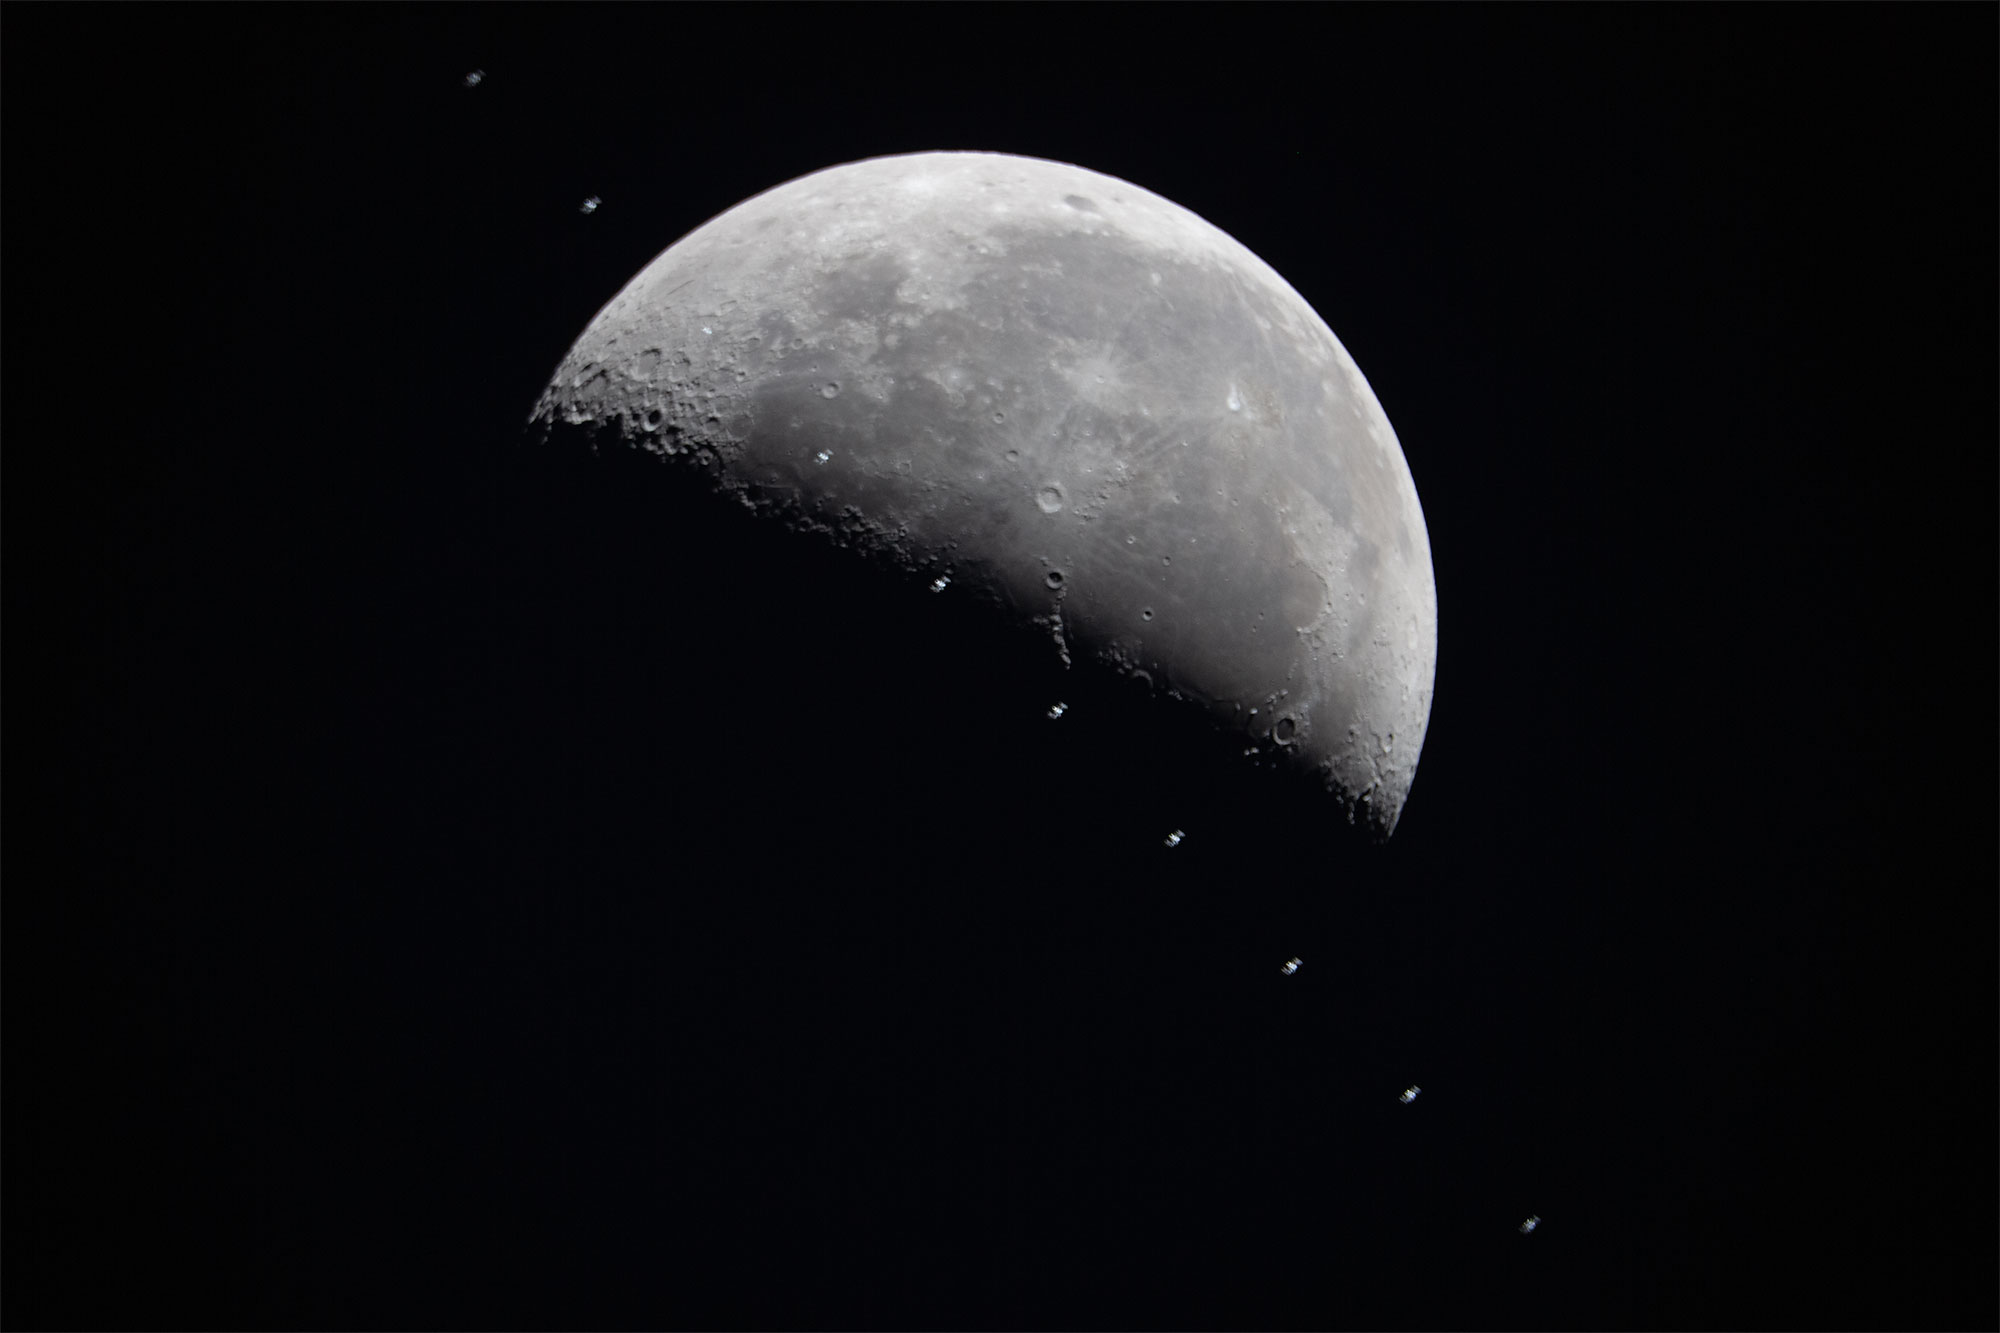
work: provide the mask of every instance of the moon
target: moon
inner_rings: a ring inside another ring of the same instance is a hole
[[[1067,669],[1121,678],[1234,734],[1250,759],[1316,778],[1350,822],[1386,839],[1407,802],[1429,720],[1436,661],[1436,591],[1427,528],[1402,446],[1357,364],[1303,297],[1246,247],[1193,213],[1129,182],[1068,164],[991,152],[923,152],[838,165],[772,188],[719,215],[660,253],[597,314],[566,355],[528,419],[537,439],[648,451],[697,484],[936,591],[989,605],[997,619],[1032,629]]]

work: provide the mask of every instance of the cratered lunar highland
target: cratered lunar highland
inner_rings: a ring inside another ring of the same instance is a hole
[[[1436,655],[1436,595],[1428,536],[1411,472],[1384,411],[1344,346],[1300,294],[1247,248],[1191,212],[1133,184],[1068,164],[985,152],[932,152],[859,161],[804,176],[749,199],[694,230],[655,258],[588,324],[532,411],[537,433],[641,448],[753,509],[955,596],[981,599],[1014,624],[1031,624],[1070,669],[1120,674],[1244,737],[1248,750],[1318,777],[1352,821],[1386,838],[1405,805],[1428,723]]]

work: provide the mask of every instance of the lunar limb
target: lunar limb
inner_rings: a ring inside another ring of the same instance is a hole
[[[878,158],[826,169],[759,194],[697,228],[654,259],[588,324],[533,410],[539,433],[644,449],[771,519],[1042,630],[1065,666],[1119,675],[1240,735],[1255,762],[1315,775],[1353,821],[1386,838],[1404,809],[1428,723],[1436,657],[1436,597],[1427,529],[1402,448],[1365,378],[1323,320],[1275,271],[1219,228],[1141,187],[1075,166],[1002,154],[953,152]]]

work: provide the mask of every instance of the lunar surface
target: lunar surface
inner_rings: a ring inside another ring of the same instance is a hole
[[[1428,532],[1396,433],[1355,363],[1307,301],[1247,248],[1189,211],[1132,184],[1071,165],[999,154],[952,152],[887,157],[838,166],[780,185],[717,216],[657,256],[588,324],[536,405],[529,424],[541,440],[648,450],[685,477],[797,529],[949,597],[978,599],[1009,623],[1031,626],[1070,671],[1114,674],[1241,737],[1246,755],[1316,777],[1350,821],[1386,838],[1405,807],[1427,727],[1436,659],[1436,598]]]

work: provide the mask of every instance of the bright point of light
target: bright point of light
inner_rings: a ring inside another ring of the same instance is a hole
[[[940,576],[930,584],[930,591],[937,593],[943,591],[948,585],[950,580],[948,576]]]
[[[465,87],[470,88],[478,86],[485,76],[483,70],[474,70],[466,75],[463,82]]]
[[[1281,972],[1285,975],[1290,975],[1296,972],[1301,965],[1301,960],[1295,957],[1281,965]]]
[[[1413,1085],[1399,1095],[1399,1101],[1404,1104],[1408,1104],[1414,1101],[1421,1091],[1420,1087]]]
[[[1532,1215],[1522,1222],[1518,1229],[1521,1234],[1528,1234],[1535,1230],[1540,1221],[1539,1215]]]
[[[1056,702],[1049,710],[1047,716],[1052,720],[1061,718],[1067,710],[1067,704],[1062,702]]]
[[[594,213],[601,203],[600,196],[590,196],[583,201],[580,210],[586,216]]]
[[[1165,840],[1165,845],[1169,848],[1177,847],[1184,838],[1184,833],[1178,829],[1168,834]]]

